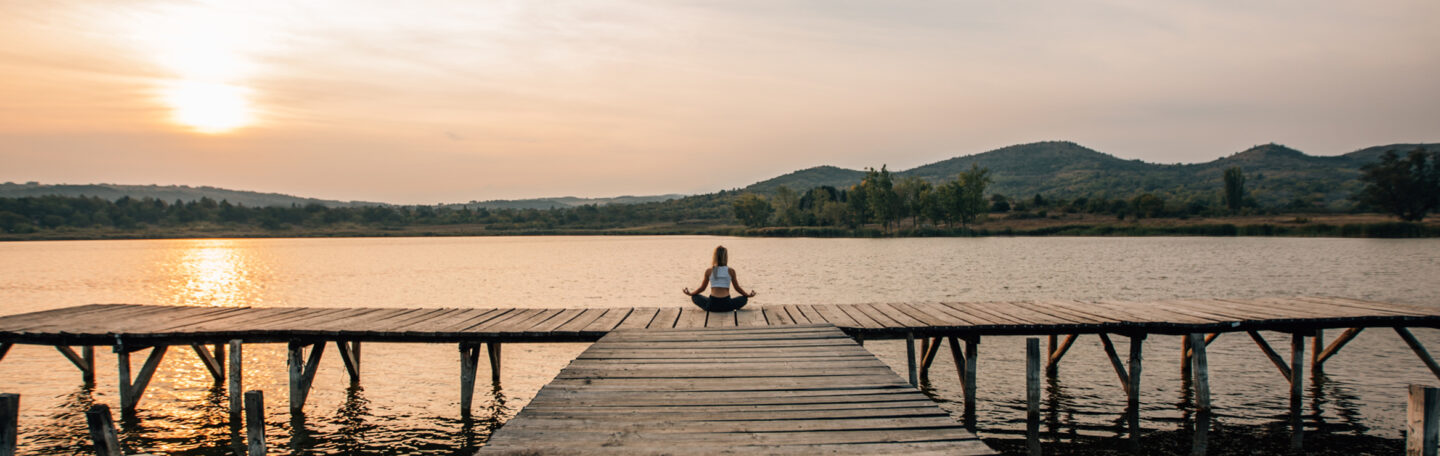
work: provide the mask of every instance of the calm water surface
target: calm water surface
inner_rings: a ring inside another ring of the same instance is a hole
[[[1201,238],[772,239],[697,237],[505,237],[461,238],[90,241],[0,243],[0,315],[91,303],[132,303],[199,306],[540,307],[684,306],[680,288],[697,286],[715,244],[725,244],[746,288],[759,291],[758,304],[968,300],[1111,299],[1128,300],[1285,295],[1333,295],[1432,306],[1440,305],[1440,240]],[[475,420],[458,419],[458,349],[447,344],[366,344],[361,388],[350,388],[337,353],[328,352],[301,420],[287,413],[284,346],[258,343],[245,348],[245,388],[266,390],[270,441],[276,454],[469,454],[587,345],[583,344],[507,344],[501,385],[478,386]],[[1368,329],[1326,365],[1326,374],[1307,380],[1306,422],[1316,440],[1380,454],[1391,451],[1403,434],[1405,384],[1438,383],[1392,331]],[[84,388],[78,372],[51,347],[19,346],[0,363],[0,391],[22,394],[21,454],[87,454],[83,410],[96,401],[118,408],[114,354],[97,349],[97,386]],[[133,451],[167,454],[230,454],[226,401],[192,351],[171,349],[141,403],[138,419],[122,422],[122,436]],[[1246,336],[1226,335],[1211,345],[1212,390],[1220,435],[1241,453],[1286,445],[1287,384]],[[1045,411],[1051,440],[1105,446],[1122,434],[1124,396],[1095,336],[1080,338],[1047,388]],[[1024,427],[1022,337],[985,337],[979,350],[980,434],[994,442],[1012,441]],[[1178,378],[1179,337],[1159,336],[1147,340],[1142,402],[1146,429],[1156,436],[1149,445],[1164,453],[1166,434],[1182,434],[1190,405]],[[953,365],[942,352],[927,391],[957,417],[961,396]],[[903,373],[904,345],[899,341],[873,341],[865,346]],[[1417,337],[1440,348],[1440,331],[1418,329]],[[1279,334],[1268,334],[1275,345],[1286,344]]]

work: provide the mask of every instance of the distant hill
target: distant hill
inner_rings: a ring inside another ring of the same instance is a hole
[[[502,200],[474,201],[467,203],[446,205],[446,207],[455,208],[466,207],[472,209],[482,208],[491,209],[543,209],[578,207],[588,205],[634,204],[665,201],[684,197],[686,195],[674,194],[645,196],[623,196],[608,198],[591,198],[569,197],[527,199],[517,200]]]
[[[1039,194],[1049,197],[1070,198],[1101,195],[1111,198],[1126,198],[1147,192],[1171,194],[1217,193],[1223,186],[1223,170],[1233,166],[1241,167],[1247,177],[1247,191],[1262,205],[1285,204],[1298,199],[1315,204],[1339,205],[1359,188],[1359,167],[1376,160],[1385,150],[1395,150],[1402,154],[1419,147],[1440,150],[1440,144],[1398,144],[1372,147],[1338,156],[1314,156],[1277,144],[1260,145],[1210,162],[1194,164],[1156,164],[1122,159],[1069,142],[1052,141],[1010,146],[978,154],[957,157],[906,170],[892,170],[897,177],[915,176],[933,182],[951,180],[974,164],[990,169],[994,182],[988,191],[1014,197],[1028,197]],[[781,185],[803,191],[822,184],[843,188],[859,183],[865,173],[861,171],[825,166],[798,171],[750,185],[744,190],[769,194]]]
[[[97,197],[113,201],[128,196],[135,199],[152,198],[172,202],[177,200],[196,201],[206,197],[218,201],[222,200],[251,207],[280,206],[319,204],[329,207],[347,207],[384,205],[375,202],[322,200],[281,194],[231,190],[212,187],[102,184],[71,185],[67,184],[41,184],[33,182],[21,184],[7,182],[0,185],[0,196],[13,198],[52,195]]]

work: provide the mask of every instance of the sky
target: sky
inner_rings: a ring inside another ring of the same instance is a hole
[[[1433,0],[1083,1],[615,0],[611,1],[353,0],[0,0],[0,182],[203,185],[332,199],[424,204],[539,197],[692,194],[739,187],[802,168],[824,165],[902,169],[1015,144],[1064,139],[1127,159],[1164,163],[1202,163],[1272,141],[1315,155],[1336,155],[1375,145],[1440,140],[1440,3]]]

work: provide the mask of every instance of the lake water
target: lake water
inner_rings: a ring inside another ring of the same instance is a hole
[[[1331,295],[1440,307],[1440,240],[1207,238],[762,239],[697,237],[533,237],[84,241],[0,243],[0,315],[93,303],[128,303],[205,306],[430,307],[604,307],[689,305],[680,288],[697,286],[714,245],[726,244],[744,287],[760,292],[754,304],[1073,299],[1153,300],[1183,298]],[[266,390],[269,440],[275,454],[469,454],[587,344],[507,344],[500,389],[478,385],[475,420],[460,420],[458,412],[458,350],[447,344],[366,344],[361,388],[350,388],[338,355],[331,349],[323,360],[302,420],[292,420],[286,408],[285,350],[282,344],[246,345],[245,388]],[[1307,379],[1306,420],[1313,441],[1376,454],[1392,453],[1403,436],[1406,384],[1438,382],[1392,331],[1372,328],[1327,363],[1325,376]],[[49,346],[18,346],[0,364],[0,391],[22,394],[21,454],[88,454],[84,410],[97,401],[118,408],[114,354],[97,349],[97,386],[84,388],[78,371]],[[166,357],[140,405],[139,420],[123,423],[122,437],[133,450],[163,454],[229,454],[226,400],[193,352],[176,349]],[[1244,454],[1287,445],[1288,385],[1247,336],[1226,334],[1213,342],[1209,354],[1220,451]],[[1095,336],[1083,336],[1065,357],[1058,378],[1048,384],[1045,412],[1052,440],[1094,450],[1119,445],[1125,398]],[[980,436],[1002,445],[1012,444],[1024,428],[1023,337],[985,337],[979,349]],[[1157,452],[1179,440],[1190,407],[1179,381],[1179,337],[1157,335],[1146,342],[1142,413]],[[961,391],[947,351],[937,358],[928,392],[958,417]],[[903,341],[871,341],[865,345],[901,373],[905,368]],[[1431,348],[1440,347],[1440,330],[1414,330]],[[1267,334],[1275,346],[1287,345],[1279,334]]]

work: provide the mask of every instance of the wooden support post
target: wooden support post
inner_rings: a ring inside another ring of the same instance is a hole
[[[1131,449],[1138,452],[1140,447],[1141,428],[1140,417],[1140,401],[1142,366],[1143,355],[1142,357],[1143,342],[1146,338],[1146,334],[1130,335],[1128,375],[1127,403],[1130,425]]]
[[[1039,425],[1040,379],[1041,357],[1038,338],[1031,337],[1026,339],[1026,381],[1027,415],[1026,441],[1029,456],[1041,456],[1041,448],[1039,438]]]
[[[1194,349],[1191,356],[1193,379],[1196,401],[1196,410],[1195,425],[1191,451],[1191,456],[1202,456],[1206,454],[1208,445],[1208,430],[1210,426],[1211,407],[1208,380],[1208,371],[1207,350],[1201,333],[1195,333],[1187,336],[1190,344]]]
[[[1292,380],[1292,370],[1276,351],[1272,349],[1266,340],[1255,331],[1246,331],[1257,345],[1272,363],[1277,367],[1288,382]]]
[[[941,337],[936,337],[932,339],[927,339],[926,350],[923,351],[924,355],[920,367],[920,377],[922,381],[928,383],[929,379],[929,370],[934,360],[938,353],[942,339]]]
[[[1323,364],[1336,353],[1359,334],[1365,328],[1361,327],[1348,329],[1327,346],[1315,362],[1316,365]]]
[[[1304,375],[1303,376],[1304,366],[1305,336],[1301,333],[1297,332],[1292,334],[1291,374],[1290,407],[1290,421],[1292,429],[1291,450],[1298,453],[1303,450],[1303,436],[1302,407]]]
[[[245,403],[247,452],[248,456],[264,456],[267,450],[265,440],[264,403],[263,392],[259,390],[244,392],[244,399]]]
[[[461,361],[461,385],[460,405],[462,418],[470,416],[479,357],[480,343],[476,342],[461,342],[459,346]]]
[[[501,344],[498,342],[489,342],[486,344],[488,351],[488,355],[491,368],[492,378],[492,384],[499,386],[501,379]]]
[[[307,361],[304,354],[304,348],[307,344],[300,342],[290,342],[288,362],[290,394],[289,401],[291,414],[303,414],[303,407],[306,400],[324,350],[325,341],[314,342]]]
[[[352,385],[360,383],[360,342],[356,341],[351,342],[343,341],[337,341],[336,344],[348,373]]]
[[[0,394],[0,456],[14,456],[18,445],[18,425],[19,395],[11,393]]]
[[[94,382],[94,377],[93,350],[90,346],[83,347],[85,355],[77,354],[70,346],[60,345],[54,347],[82,372],[82,380],[86,384],[91,386]]]
[[[212,376],[215,385],[218,386],[224,383],[226,379],[224,365],[221,360],[223,359],[223,354],[210,352],[203,344],[197,343],[192,343],[191,348],[201,360],[203,364]]]
[[[1413,335],[1407,328],[1396,326],[1394,329],[1433,373],[1438,378],[1440,378],[1440,367],[1424,347]]]
[[[242,344],[241,340],[229,340],[229,364],[227,393],[229,397],[229,411],[233,423],[239,424],[243,407],[242,400],[243,367]]]
[[[122,409],[122,414],[129,414],[135,412],[137,405],[153,375],[168,349],[166,345],[153,346],[143,366],[138,374],[132,380],[131,373],[130,356],[131,350],[121,345],[116,346],[120,380],[119,385]]]
[[[1191,381],[1192,373],[1192,361],[1191,363],[1192,352],[1190,348],[1192,343],[1192,338],[1187,335],[1182,337],[1181,361],[1180,365],[1182,382],[1187,382]]]
[[[96,455],[101,456],[124,456],[114,424],[111,412],[106,404],[95,404],[86,413],[87,422],[90,435]]]
[[[1047,376],[1055,376],[1058,372],[1058,364],[1071,347],[1079,334],[1069,334],[1063,342],[1057,347],[1052,346],[1053,349],[1050,353],[1046,363],[1046,372]],[[1054,342],[1055,339],[1053,335],[1050,341]]]
[[[1311,356],[1311,371],[1317,373],[1323,371],[1322,363],[1319,362],[1320,357],[1322,352],[1325,347],[1324,342],[1324,329],[1316,329],[1312,337]]]
[[[915,343],[913,332],[906,332],[907,363],[908,371],[908,378],[909,384],[913,387],[918,386],[918,371],[916,362]]]
[[[977,429],[976,416],[976,359],[979,340],[979,335],[964,336],[966,343],[965,351],[961,350],[957,337],[948,337],[950,346],[960,382],[964,391],[964,414],[963,419],[968,429],[973,432]]]
[[[1047,337],[1047,348],[1044,354],[1045,359],[1046,375],[1052,375],[1049,360],[1058,351],[1058,336],[1055,334],[1049,334]]]
[[[1440,388],[1428,387],[1423,385],[1411,384],[1409,390],[1407,416],[1406,451],[1406,456],[1437,456],[1437,450],[1440,450]]]

